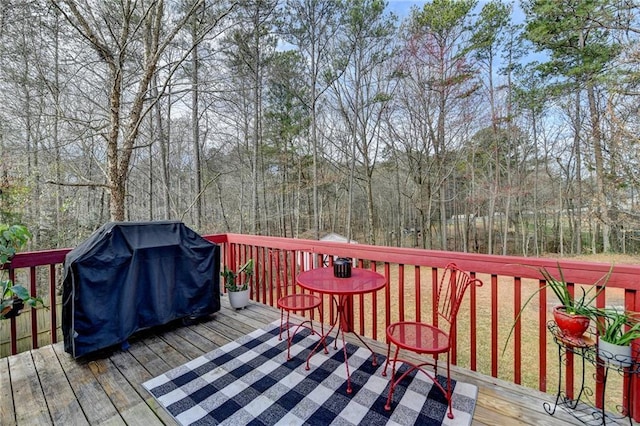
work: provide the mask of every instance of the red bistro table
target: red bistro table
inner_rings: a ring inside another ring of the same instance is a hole
[[[331,327],[309,354],[307,358],[306,369],[310,369],[309,363],[310,358],[338,324],[337,339],[339,334],[342,339],[347,377],[347,393],[352,393],[348,361],[344,335],[347,318],[345,308],[350,296],[373,293],[385,287],[386,281],[384,276],[374,271],[357,268],[353,268],[350,277],[346,278],[335,277],[333,268],[318,268],[299,273],[297,283],[303,288],[318,293],[330,295],[337,308],[337,321],[333,322]],[[348,328],[347,332],[351,331],[372,353],[373,359],[372,365],[377,365],[375,353],[359,335]]]

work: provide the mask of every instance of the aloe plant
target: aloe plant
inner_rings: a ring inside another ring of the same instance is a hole
[[[630,345],[632,341],[640,337],[640,321],[638,321],[638,314],[630,312],[621,312],[614,308],[600,309],[597,311],[598,319],[596,325],[600,339],[615,345],[626,346]]]
[[[580,286],[581,294],[579,297],[572,297],[569,291],[569,287],[559,262],[557,265],[559,279],[555,278],[545,267],[537,269],[547,283],[538,289],[528,297],[518,313],[510,330],[504,345],[502,353],[504,354],[508,343],[517,323],[526,307],[540,291],[549,287],[556,296],[560,305],[564,307],[566,312],[573,315],[583,315],[594,320],[596,310],[593,303],[601,292],[604,291],[605,286],[613,270],[612,264],[608,272],[594,283],[586,290]]]
[[[611,274],[613,266],[610,271],[594,283],[586,291],[582,286],[580,289],[582,293],[579,297],[575,297],[570,294],[569,289],[562,270],[559,263],[557,267],[560,279],[556,279],[546,268],[540,268],[540,272],[547,284],[541,288],[550,288],[556,296],[561,306],[563,306],[568,314],[583,315],[593,318],[593,303],[599,295],[604,289],[606,282]],[[523,308],[535,295],[539,292],[536,292],[529,297]]]
[[[13,281],[7,278],[7,271],[4,269],[0,269],[0,309],[0,319],[5,319],[14,316],[26,305],[33,307],[44,306],[43,300],[39,297],[31,296],[28,290],[23,286],[13,283]],[[27,228],[21,225],[14,225],[0,224],[0,268],[8,264],[19,249],[20,250],[24,246],[31,236]]]

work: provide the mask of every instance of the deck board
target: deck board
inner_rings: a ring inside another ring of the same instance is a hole
[[[16,404],[14,405],[17,424],[44,424],[51,421],[45,400],[31,352],[24,352],[9,359],[9,367],[11,378],[14,400],[21,401],[29,401],[29,404]]]
[[[11,381],[9,371],[9,358],[1,358],[0,363],[0,412],[3,418],[0,424],[5,425],[15,425],[15,413],[13,403]]]
[[[65,352],[61,343],[6,358],[0,360],[0,425],[42,425],[53,424],[68,425],[175,425],[173,419],[165,412],[142,386],[145,381],[280,318],[279,310],[258,304],[251,304],[248,309],[231,310],[223,297],[223,308],[210,319],[189,324],[176,324],[139,333],[131,339],[129,350],[104,351],[87,359],[75,360]],[[474,426],[511,424],[556,425],[577,424],[576,420],[560,410],[553,418],[543,411],[543,401],[552,401],[549,395],[466,370],[454,367],[453,378],[478,385],[479,395],[473,421]],[[379,342],[370,341],[372,348],[380,353],[386,352],[386,346]]]
[[[122,422],[120,415],[114,406],[105,390],[101,386],[94,376],[92,371],[89,367],[90,362],[84,361],[74,361],[63,349],[62,343],[52,345],[68,381],[81,407],[85,418],[88,423],[94,425],[118,421]]]
[[[46,346],[37,351],[32,352],[33,357],[36,370],[37,370],[42,389],[53,424],[60,425],[88,425],[78,401],[66,377],[62,367],[58,360],[55,352],[53,346]]]

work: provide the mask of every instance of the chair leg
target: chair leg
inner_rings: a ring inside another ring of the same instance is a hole
[[[283,340],[282,339],[282,335],[284,323],[284,310],[285,309],[281,308],[281,319],[279,333],[279,341]]]
[[[288,362],[291,358],[290,353],[291,341],[290,330],[291,326],[290,321],[290,313],[291,312],[287,311],[287,360]]]
[[[384,369],[382,373],[382,376],[387,376],[387,368],[389,364],[390,360],[391,343],[389,341],[388,345],[388,349],[387,352],[385,365]]]
[[[394,391],[397,384],[405,377],[402,374],[396,381],[396,363],[400,349],[401,348],[397,347],[394,353],[394,357],[392,365],[392,369],[390,379],[390,384],[389,391],[385,406],[385,411],[391,411],[391,403],[393,396]],[[387,367],[389,363],[390,347],[390,342],[389,344],[387,358],[384,371],[383,372],[383,376],[385,376]]]
[[[310,318],[303,321],[293,326],[290,321],[290,310],[286,309],[286,320],[285,322],[284,313],[285,309],[281,308],[281,318],[279,340],[282,340],[282,335],[286,326],[287,336],[287,361],[291,360],[290,347],[291,349],[292,340],[302,327],[310,329],[311,334],[317,334],[314,327],[313,320]],[[326,343],[326,337],[324,333],[324,323],[323,314],[320,306],[317,307],[319,314],[321,331],[320,332],[320,340],[317,345],[323,344],[325,354],[329,353]],[[300,308],[301,311],[312,311],[313,307]],[[295,327],[293,333],[291,331],[291,327]]]
[[[324,353],[327,354],[329,353],[326,343],[326,337],[324,333],[324,320],[322,311],[320,306],[317,307],[318,311],[320,320],[320,329],[321,327],[320,334],[320,338],[323,344],[324,349]]]
[[[450,372],[450,362],[449,353],[447,353],[447,383],[446,394],[445,396],[448,402],[449,411],[447,415],[449,419],[453,419],[454,417],[452,409],[452,390]]]

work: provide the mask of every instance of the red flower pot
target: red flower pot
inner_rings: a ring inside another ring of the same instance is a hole
[[[568,314],[563,306],[556,306],[553,311],[554,319],[559,328],[566,337],[573,338],[581,338],[589,326],[590,318],[586,316],[577,314]]]

